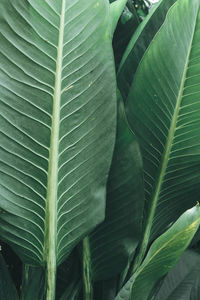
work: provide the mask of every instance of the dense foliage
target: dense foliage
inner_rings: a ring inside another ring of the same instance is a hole
[[[199,49],[200,11],[200,0],[161,0],[155,5],[143,0],[68,0],[0,0],[0,215],[0,300],[45,300],[200,300],[200,262],[199,239],[200,209],[199,205],[200,159],[200,53]]]

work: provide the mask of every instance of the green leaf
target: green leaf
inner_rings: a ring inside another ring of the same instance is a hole
[[[120,94],[118,94],[118,111],[117,132],[115,148],[107,186],[106,216],[105,221],[96,228],[89,236],[88,245],[90,254],[89,263],[91,270],[91,276],[94,281],[105,280],[114,276],[123,271],[136,248],[140,237],[143,214],[144,201],[143,182],[143,173],[141,156],[138,144],[134,135],[128,126],[124,113],[124,107]]]
[[[117,69],[121,60],[125,50],[133,34],[138,26],[138,21],[134,14],[125,6],[124,10],[117,25],[113,38],[113,48],[115,59],[116,69]]]
[[[45,300],[45,273],[42,267],[34,267],[27,265],[23,265],[22,284],[22,286],[20,298],[22,300],[34,300],[36,299]]]
[[[184,251],[187,248],[199,226],[200,220],[200,209],[199,204],[194,207],[186,211],[167,231],[154,241],[149,250],[146,257],[141,265],[125,286],[121,290],[115,300],[142,300],[140,299],[147,300],[150,293],[152,289],[160,278],[166,274],[177,262]]]
[[[107,0],[99,1],[34,0],[14,1],[1,0],[0,5],[0,84],[1,88],[0,105],[0,165],[0,235],[19,255],[24,263],[47,266],[48,288],[55,282],[55,268],[66,258],[78,241],[104,219],[106,183],[114,145],[116,114],[116,91],[115,74],[109,23],[110,25],[109,4]],[[54,289],[53,287],[47,298],[53,299]]]
[[[68,285],[65,291],[59,300],[66,300],[70,299],[71,300],[80,300],[82,299],[80,295],[81,295],[81,281],[77,281],[79,282],[70,283],[72,284]]]
[[[133,35],[125,51],[120,64],[117,77],[118,85],[119,88],[125,102],[129,93],[132,82],[136,71],[141,59],[153,38],[165,20],[166,14],[169,9],[177,0],[160,0],[150,12],[144,20],[138,27],[136,31]]]
[[[110,9],[111,25],[111,31],[112,35],[113,35],[119,19],[121,15],[126,4],[127,0],[117,0],[113,2],[110,5]]]
[[[95,283],[94,288],[94,299],[97,300],[114,300],[117,290],[117,285],[118,279],[117,277],[106,281],[100,281]]]
[[[81,270],[81,266],[79,258],[79,254],[76,248],[75,248],[65,261],[57,268],[57,272],[56,291],[56,300],[59,300],[62,295],[66,293],[66,291],[70,287],[74,287],[77,283],[81,281],[82,274]]]
[[[182,256],[180,261],[176,265],[167,275],[155,299],[156,300],[196,300],[200,299],[200,255],[192,251],[186,251]]]
[[[184,211],[199,199],[200,195],[199,183],[200,169],[200,103],[199,99],[200,93],[199,83],[200,73],[199,46],[198,42],[200,23],[199,10],[200,0],[178,0],[169,11],[166,20],[148,48],[139,66],[126,104],[127,118],[132,129],[138,138],[143,157],[146,197],[144,232],[139,253],[135,264],[135,268],[140,264],[144,255],[149,242],[157,237]]]
[[[2,299],[17,300],[18,298],[17,292],[13,282],[11,278],[5,262],[0,252],[0,299]]]

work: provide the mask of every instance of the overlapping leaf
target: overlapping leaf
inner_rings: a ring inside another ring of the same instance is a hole
[[[118,102],[117,134],[114,154],[110,171],[107,188],[106,216],[105,221],[96,228],[89,236],[88,244],[90,255],[90,259],[91,274],[93,280],[104,280],[116,275],[123,271],[136,248],[140,237],[143,214],[144,200],[143,182],[142,161],[138,144],[135,136],[128,126],[124,113],[123,102],[119,93]]]
[[[146,205],[146,219],[140,257],[144,255],[149,239],[155,238],[185,210],[199,200],[200,192],[199,187],[200,165],[200,88],[199,81],[200,75],[199,42],[200,23],[199,10],[200,0],[181,0],[176,2],[169,12],[165,22],[147,50],[138,68],[126,106],[129,123],[139,140],[143,157],[145,178]]]
[[[133,80],[136,71],[141,59],[153,38],[163,23],[165,19],[166,14],[169,9],[177,0],[160,0],[155,6],[149,13],[144,20],[138,27],[136,31],[133,35],[125,51],[120,64],[117,77],[118,82],[118,86],[125,102],[129,93]]]
[[[153,243],[150,248],[145,259],[141,265],[119,293],[116,298],[116,300],[141,300],[139,299],[147,300],[149,296],[151,291],[159,279],[167,273],[177,262],[181,255],[188,246],[192,238],[197,230],[199,226],[200,220],[200,209],[199,205],[198,205],[186,211],[175,223],[175,224],[157,239]]]
[[[176,299],[185,300],[198,300],[200,297],[200,258],[199,254],[198,254],[193,251],[186,251],[181,258],[181,259],[173,269],[169,272],[164,281],[160,289],[155,298],[155,300],[178,300]]]
[[[87,232],[104,219],[105,199],[105,186],[113,149],[115,130],[115,76],[110,34],[109,5],[107,1],[26,0],[7,1],[1,0],[0,7],[0,127],[0,236],[8,242],[24,261],[33,264],[45,264],[49,259],[49,264],[61,263],[74,246],[82,237]]]
[[[18,298],[17,292],[11,277],[10,275],[3,257],[0,252],[0,299],[6,299],[13,300],[17,300]]]

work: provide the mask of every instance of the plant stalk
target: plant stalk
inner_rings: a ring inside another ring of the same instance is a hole
[[[83,261],[83,286],[84,300],[93,300],[93,290],[92,285],[91,268],[90,266],[91,262],[90,253],[89,238],[87,237],[83,239],[83,255],[82,253]]]

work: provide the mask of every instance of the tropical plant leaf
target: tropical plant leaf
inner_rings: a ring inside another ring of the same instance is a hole
[[[114,300],[117,292],[117,287],[118,279],[117,277],[109,280],[103,281],[99,281],[94,284],[94,299],[97,300]]]
[[[56,291],[56,300],[59,300],[62,295],[66,293],[67,287],[71,286],[72,287],[81,280],[82,276],[81,267],[81,263],[79,258],[79,254],[76,248],[75,248],[65,261],[57,268],[57,272]]]
[[[23,265],[22,285],[20,299],[23,300],[33,300],[37,299],[41,300],[45,300],[45,273],[43,268],[41,267],[35,267],[27,265]]]
[[[177,0],[160,0],[144,19],[144,20],[138,27],[131,39],[122,58],[118,71],[117,79],[119,88],[121,93],[125,102],[129,93],[133,80],[136,71],[141,59],[153,38],[165,20],[166,14],[169,9]]]
[[[117,0],[113,2],[110,5],[111,21],[111,33],[114,34],[115,29],[117,25],[119,19],[123,11],[126,4],[127,0]]]
[[[0,252],[0,299],[2,299],[17,300],[18,298],[17,292],[13,282],[11,278],[5,262],[3,257]]]
[[[72,284],[68,285],[65,291],[59,300],[69,300],[67,299],[74,300],[80,300],[82,299],[81,292],[81,281],[77,281],[79,282],[70,283]]]
[[[19,255],[25,263],[46,266],[50,276],[54,276],[55,266],[63,261],[78,241],[95,226],[104,219],[105,203],[105,188],[114,145],[116,114],[116,89],[114,64],[111,41],[110,14],[108,1],[41,0],[19,0],[13,1],[1,0],[0,5],[0,84],[1,88],[0,105],[1,114],[0,119],[0,161],[1,165],[0,190],[0,235]]]
[[[177,262],[180,259],[181,255],[188,246],[192,239],[199,226],[200,220],[200,209],[199,204],[194,207],[186,211],[167,231],[154,241],[149,250],[146,257],[141,265],[127,283],[122,289],[117,296],[115,300],[147,300],[150,293],[152,289],[155,285],[157,281],[169,271]]]
[[[200,103],[199,99],[200,91],[198,80],[200,76],[199,43],[198,43],[200,22],[199,15],[200,0],[182,0],[176,2],[169,11],[165,22],[145,53],[136,73],[127,102],[126,108],[128,121],[139,141],[143,157],[146,200],[144,232],[139,253],[135,266],[139,265],[143,258],[149,241],[160,235],[179,215],[199,199],[200,195],[199,185],[200,167]]]
[[[141,232],[143,214],[144,200],[143,174],[142,161],[138,144],[134,135],[128,126],[124,113],[124,107],[120,94],[118,94],[118,103],[117,134],[114,154],[110,171],[107,187],[106,216],[105,221],[96,228],[89,236],[88,242],[89,252],[89,263],[91,270],[91,276],[94,281],[107,279],[118,274],[123,271],[129,260],[132,256],[138,244]]]
[[[176,265],[167,275],[155,299],[156,300],[196,300],[200,299],[200,255],[193,251],[186,251],[182,256],[180,261]]]
[[[116,69],[118,69],[121,60],[125,50],[133,34],[140,23],[140,22],[136,16],[129,10],[127,6],[125,6],[124,10],[117,25],[113,38],[113,50],[114,52]]]

